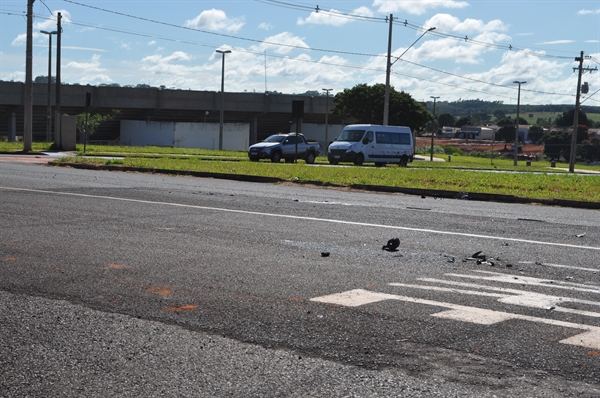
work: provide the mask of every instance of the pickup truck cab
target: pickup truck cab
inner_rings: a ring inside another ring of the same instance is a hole
[[[249,159],[252,161],[257,161],[261,159],[269,159],[276,164],[283,159],[288,163],[292,163],[295,159],[303,159],[308,164],[312,164],[320,153],[320,144],[315,141],[308,141],[302,134],[290,133],[288,134],[279,134],[271,135],[263,141],[249,147],[248,152]]]

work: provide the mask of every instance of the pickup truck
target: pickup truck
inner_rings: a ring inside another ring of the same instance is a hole
[[[313,164],[320,151],[320,144],[315,141],[308,141],[302,134],[290,133],[288,134],[279,134],[271,135],[263,141],[249,147],[248,152],[249,159],[252,161],[257,161],[261,159],[269,159],[276,164],[283,159],[288,163],[292,163],[295,159],[302,159],[308,164]]]

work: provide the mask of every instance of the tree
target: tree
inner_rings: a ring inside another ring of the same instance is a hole
[[[537,143],[542,137],[544,133],[544,131],[543,127],[535,125],[534,125],[529,128],[528,135],[529,138],[532,142]]]
[[[437,121],[438,126],[443,127],[445,126],[450,127],[454,127],[456,120],[456,119],[452,114],[448,113],[443,113],[438,116]]]
[[[555,125],[565,127],[569,126],[573,126],[574,122],[574,118],[575,108],[566,112],[563,112],[562,116],[557,117],[555,121]],[[585,112],[580,109],[578,119],[578,124],[589,125],[590,123]]]
[[[514,141],[515,137],[515,126],[513,125],[505,125],[498,130],[495,135],[495,139],[498,141],[503,141],[506,143]]]
[[[493,112],[493,116],[495,117],[497,121],[505,118],[506,117],[506,113],[504,110],[498,109]]]
[[[455,123],[455,127],[459,127],[458,128],[462,127],[466,125],[470,125],[470,121],[468,117],[465,116],[458,119]]]
[[[385,92],[385,84],[376,84],[372,86],[365,84],[359,84],[350,89],[345,89],[337,94],[334,99],[335,106],[332,110],[332,114],[342,116],[352,117],[355,123],[376,124],[382,124]],[[407,126],[416,131],[426,128],[428,122],[433,120],[432,116],[423,105],[413,99],[408,93],[403,92],[397,92],[394,88],[390,88],[389,105],[389,124]]]
[[[554,131],[549,134],[543,137],[541,141],[543,142],[544,146],[544,154],[552,160],[559,160],[561,155],[569,162],[570,157],[571,139],[571,133],[567,132],[558,131]]]
[[[102,122],[113,120],[116,116],[116,115],[120,114],[120,110],[112,110],[110,114],[95,114],[85,113],[77,115],[77,119],[76,124],[77,130],[83,132],[88,137],[93,135],[99,127]],[[86,124],[86,115],[87,117],[87,127]]]
[[[591,138],[593,139],[584,141],[579,145],[577,145],[576,152],[576,156],[578,161],[587,162],[596,162],[600,161],[600,139],[596,138]]]

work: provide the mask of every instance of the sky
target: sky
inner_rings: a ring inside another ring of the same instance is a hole
[[[521,81],[520,104],[574,104],[577,90],[577,58],[584,52],[582,82],[589,82],[589,93],[582,96],[582,104],[600,107],[600,73],[595,70],[600,62],[600,0],[343,0],[326,0],[318,4],[293,0],[229,0],[209,1],[187,0],[99,0],[34,0],[33,76],[47,76],[49,46],[48,35],[39,32],[57,30],[57,13],[62,14],[61,81],[70,84],[118,84],[122,86],[144,84],[187,90],[220,91],[224,56],[224,87],[227,92],[273,92],[302,94],[310,91],[332,95],[360,84],[385,84],[388,45],[392,45],[390,83],[396,90],[408,92],[416,101],[454,101],[478,99],[516,105],[519,98],[517,81]],[[0,0],[0,81],[25,81],[27,0]],[[53,35],[52,70],[55,75],[56,39]],[[232,52],[223,55],[215,50]]]

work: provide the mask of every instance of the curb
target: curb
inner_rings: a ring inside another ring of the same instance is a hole
[[[348,188],[372,192],[395,193],[400,193],[408,195],[428,196],[433,198],[483,201],[505,203],[534,204],[585,209],[600,210],[600,202],[592,202],[558,199],[540,199],[520,197],[512,195],[477,193],[455,191],[383,186],[358,184],[346,185],[339,185],[317,181],[291,181],[275,177],[267,177],[247,175],[177,170],[169,170],[114,166],[96,165],[73,163],[49,163],[50,166],[68,167],[82,169],[112,171],[132,172],[189,176],[263,183],[289,183],[337,188]]]

